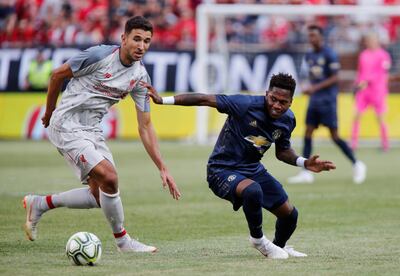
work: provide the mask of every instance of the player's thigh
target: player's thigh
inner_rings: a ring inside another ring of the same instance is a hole
[[[81,181],[81,182],[86,184],[89,175],[92,170],[100,163],[104,160],[106,160],[104,156],[100,152],[96,150],[93,144],[89,143],[84,143],[85,145],[82,144],[80,148],[65,150],[59,150],[67,161],[72,167],[78,177]]]
[[[369,102],[368,98],[365,93],[359,92],[360,93],[356,94],[355,100],[355,104],[356,110],[358,113],[364,113],[367,108],[369,104]]]
[[[116,167],[115,164],[113,157],[113,156],[105,141],[104,137],[100,134],[96,134],[96,135],[95,139],[94,137],[96,150],[100,152],[114,167],[114,168]]]
[[[387,104],[386,97],[382,97],[384,98],[375,99],[375,101],[371,104],[375,111],[375,113],[381,116],[383,116],[387,110]]]
[[[332,104],[333,105],[328,105],[320,108],[320,123],[329,128],[332,129],[338,128],[337,113],[337,106]]]
[[[110,186],[113,191],[118,188],[117,183],[118,183],[118,179],[114,161],[112,154],[105,142],[105,138],[100,134],[102,133],[94,132],[89,134],[90,139],[93,143],[97,154],[99,154],[104,158],[99,162],[90,170],[89,174],[90,178],[94,179],[96,182],[100,183],[100,185],[104,189],[103,185]]]
[[[288,200],[288,196],[280,182],[265,170],[252,178],[255,181],[259,183],[262,189],[263,193],[263,207],[268,210],[271,211],[279,207],[283,204]]]
[[[309,107],[307,110],[306,117],[306,122],[305,120],[306,125],[313,126],[315,129],[320,123],[320,118],[319,111],[317,108],[313,107]]]
[[[94,142],[87,133],[81,132],[58,132],[53,129],[49,132],[49,138],[51,141],[57,148],[60,153],[65,159],[72,168],[75,174],[83,183],[87,183],[87,179],[89,174],[91,170],[105,158],[101,152],[97,150]]]
[[[221,170],[207,169],[207,180],[209,187],[213,192],[217,196],[223,199],[230,201],[233,205],[234,210],[238,210],[242,204],[240,197],[236,195],[236,189],[239,183],[248,178],[241,174],[228,170]]]

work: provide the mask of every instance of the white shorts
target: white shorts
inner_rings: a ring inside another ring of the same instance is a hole
[[[101,132],[78,131],[76,132],[60,132],[49,125],[48,132],[48,136],[53,145],[56,146],[60,154],[64,157],[68,164],[72,167],[74,172],[83,184],[87,184],[88,175],[93,168],[100,162],[106,158],[115,168],[115,164],[111,153],[105,142],[105,140]]]

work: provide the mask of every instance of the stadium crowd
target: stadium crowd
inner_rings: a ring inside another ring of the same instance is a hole
[[[332,4],[361,5],[365,4],[388,5],[400,5],[400,0],[245,0],[142,0],[92,0],[88,1],[72,0],[0,0],[0,44],[1,48],[32,47],[46,45],[55,47],[77,45],[87,46],[102,43],[118,43],[120,39],[120,34],[126,19],[133,15],[145,15],[155,26],[155,30],[152,47],[166,49],[194,49],[196,36],[195,13],[197,5],[202,2],[212,2],[228,4],[244,3],[249,4],[290,4],[309,5]],[[306,41],[304,26],[311,20],[317,20],[327,30],[328,38],[339,52],[352,52],[358,50],[361,36],[364,30],[376,29],[384,45],[400,45],[400,17],[389,17],[381,21],[370,21],[365,18],[343,18],[337,17],[299,18],[294,20],[279,16],[242,16],[228,19],[225,26],[228,44],[233,48],[244,43],[267,50],[272,50],[286,48],[294,48],[299,49]]]
[[[92,0],[88,1],[72,0],[68,1],[62,0],[1,0],[0,5],[0,41],[1,47],[29,47],[43,45],[58,46],[81,45],[85,46],[107,42],[116,43],[120,42],[120,34],[126,19],[133,15],[144,15],[156,26],[152,45],[165,48],[179,47],[192,48],[195,40],[195,27],[194,10],[198,3],[196,0],[169,0],[165,1],[149,0],[130,1],[126,0]]]

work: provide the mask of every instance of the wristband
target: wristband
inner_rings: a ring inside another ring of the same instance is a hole
[[[162,97],[162,104],[167,105],[173,105],[175,104],[175,100],[174,96],[171,96],[167,97]]]
[[[300,167],[305,168],[305,162],[307,159],[303,157],[299,157],[301,156],[297,157],[296,162],[296,166]]]

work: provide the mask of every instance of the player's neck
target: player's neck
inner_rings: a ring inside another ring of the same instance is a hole
[[[130,67],[135,61],[134,59],[130,58],[128,54],[126,54],[124,50],[121,48],[120,47],[119,55],[119,59],[122,65],[126,67]]]

